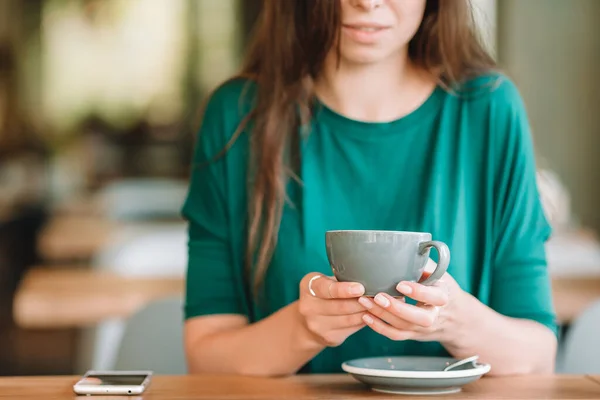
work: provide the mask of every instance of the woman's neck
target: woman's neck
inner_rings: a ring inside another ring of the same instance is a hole
[[[401,118],[417,108],[427,99],[434,89],[436,84],[435,79],[424,71],[415,67],[406,56],[401,56],[375,64],[350,64],[340,60],[339,69],[336,63],[336,57],[334,52],[326,61],[322,72],[315,82],[315,88],[316,94],[320,101],[335,111],[349,118],[369,122],[384,122]]]

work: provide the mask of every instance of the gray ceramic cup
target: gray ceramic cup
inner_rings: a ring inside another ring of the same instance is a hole
[[[372,296],[382,292],[394,296],[402,295],[396,290],[396,285],[401,281],[409,281],[418,282],[422,276],[429,257],[430,249],[435,248],[439,255],[439,261],[436,268],[430,276],[420,283],[427,285],[433,284],[446,272],[450,259],[450,251],[445,243],[438,241],[432,241],[431,233],[419,232],[360,230],[338,230],[326,232],[326,248],[327,256],[333,272],[338,281],[361,283],[365,288],[365,296]]]

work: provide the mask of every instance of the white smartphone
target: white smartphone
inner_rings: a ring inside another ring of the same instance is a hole
[[[78,382],[74,384],[73,389],[76,394],[89,395],[135,395],[143,393],[150,383],[152,376],[152,371],[97,371],[91,370],[86,372]]]

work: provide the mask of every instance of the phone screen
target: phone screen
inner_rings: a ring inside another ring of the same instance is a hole
[[[137,375],[110,375],[90,374],[78,383],[82,385],[99,386],[120,386],[118,385],[128,386],[141,385],[147,377],[148,375],[141,374]]]

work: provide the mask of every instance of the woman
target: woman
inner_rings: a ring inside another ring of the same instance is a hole
[[[275,376],[304,372],[339,372],[342,361],[365,356],[406,355],[451,355],[457,357],[479,354],[496,375],[552,372],[555,353],[556,328],[543,246],[551,231],[538,200],[532,145],[524,108],[516,88],[504,76],[493,73],[493,62],[476,40],[467,0],[274,0],[265,2],[262,17],[241,76],[222,85],[209,97],[199,135],[189,195],[183,210],[190,223],[189,266],[187,281],[185,344],[190,371]],[[383,295],[365,298],[361,284],[334,281],[325,252],[324,233],[336,229],[363,229],[425,231],[448,244],[453,256],[445,277],[432,288],[412,282],[398,282],[397,290],[412,300],[405,302]]]

